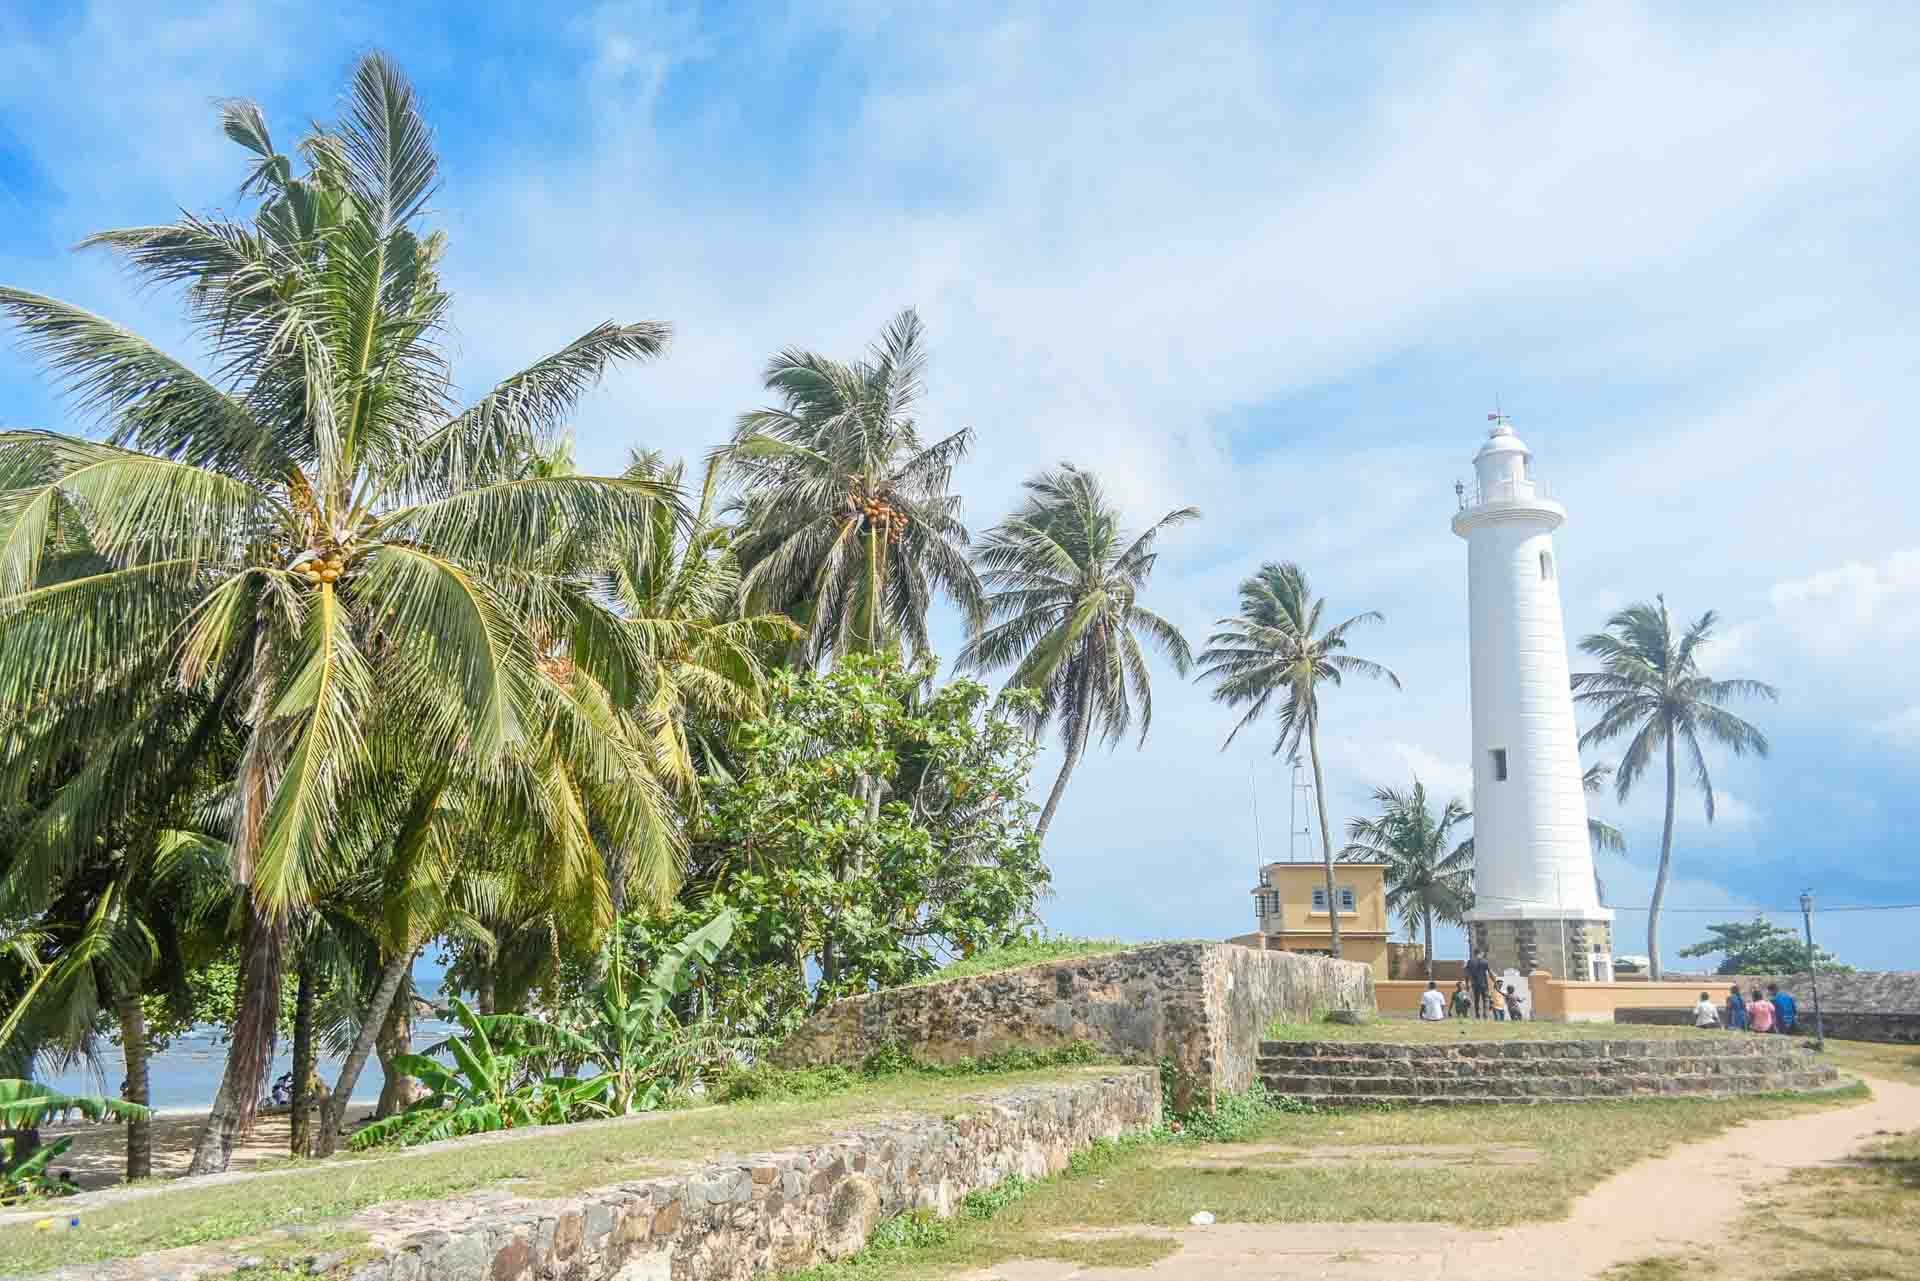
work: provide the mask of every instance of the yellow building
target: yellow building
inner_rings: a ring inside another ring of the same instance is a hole
[[[1385,864],[1364,862],[1337,862],[1334,873],[1334,904],[1328,902],[1325,869],[1321,863],[1269,863],[1260,870],[1260,885],[1252,891],[1258,929],[1255,933],[1234,937],[1231,942],[1267,949],[1326,955],[1331,951],[1330,906],[1338,909],[1343,958],[1372,966],[1376,979],[1388,979],[1389,925],[1386,906]]]

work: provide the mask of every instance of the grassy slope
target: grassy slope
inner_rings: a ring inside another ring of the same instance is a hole
[[[1326,1041],[1424,1043],[1521,1040],[1623,1040],[1690,1039],[1736,1035],[1725,1031],[1661,1025],[1623,1025],[1608,1023],[1498,1022],[1490,1020],[1445,1020],[1431,1023],[1408,1018],[1381,1018],[1357,1025],[1318,1022],[1306,1024],[1277,1021],[1266,1028],[1265,1039],[1281,1041]]]
[[[211,1186],[183,1183],[152,1195],[82,1211],[83,1231],[76,1233],[37,1232],[28,1224],[0,1228],[0,1274],[25,1274],[73,1263],[142,1254],[146,1251],[247,1237],[285,1224],[317,1224],[383,1202],[441,1197],[516,1178],[515,1193],[540,1198],[661,1172],[680,1162],[708,1160],[725,1152],[751,1153],[820,1140],[889,1112],[948,1114],[965,1108],[967,1099],[1027,1083],[1068,1079],[1076,1072],[1057,1070],[962,1077],[905,1075],[815,1099],[753,1102],[551,1129],[526,1136],[458,1142],[422,1151],[339,1157],[323,1163],[290,1164],[284,1171]]]
[[[1057,939],[1042,941],[1022,942],[987,950],[953,963],[905,986],[917,986],[1007,971],[1048,962],[1079,957],[1111,954],[1149,945],[1112,940]]]

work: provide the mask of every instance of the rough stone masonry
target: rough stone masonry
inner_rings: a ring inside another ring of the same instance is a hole
[[[1018,1048],[1047,1049],[1085,1041],[1106,1055],[1133,1062],[1171,1061],[1176,1069],[1176,1106],[1182,1110],[1252,1085],[1259,1037],[1274,1018],[1305,1022],[1331,1010],[1375,1011],[1372,971],[1364,964],[1220,943],[1172,943],[1039,964],[1025,968],[861,995],[841,1000],[807,1021],[779,1050],[778,1060],[793,1065],[856,1063],[883,1045],[896,1042],[920,1061],[949,1063]]]
[[[388,1203],[326,1225],[325,1230],[367,1233],[367,1245],[309,1260],[307,1270],[365,1281],[734,1281],[854,1254],[880,1219],[915,1209],[948,1215],[967,1193],[1019,1175],[1035,1179],[1062,1170],[1072,1154],[1098,1140],[1150,1129],[1159,1123],[1161,1102],[1157,1073],[1143,1068],[1089,1069],[1067,1080],[986,1092],[957,1116],[883,1119],[818,1145],[706,1162],[666,1176],[629,1181],[552,1200],[532,1200],[499,1189],[423,1202]],[[60,1281],[172,1281],[225,1277],[263,1262],[257,1241],[241,1246],[193,1247],[57,1271]],[[291,1230],[268,1242],[280,1257],[299,1246],[300,1236]]]

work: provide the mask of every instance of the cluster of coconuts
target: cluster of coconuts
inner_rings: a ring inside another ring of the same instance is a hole
[[[904,534],[908,523],[907,515],[880,497],[850,496],[846,501],[845,508],[850,517],[864,518],[865,528],[885,530],[890,541],[898,542]]]
[[[337,581],[343,570],[345,559],[343,552],[337,548],[323,556],[319,556],[307,562],[300,571],[309,583],[315,585]]]

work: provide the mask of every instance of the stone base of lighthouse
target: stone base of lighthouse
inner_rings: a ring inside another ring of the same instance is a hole
[[[1542,969],[1559,978],[1582,982],[1611,977],[1612,923],[1604,920],[1521,917],[1470,921],[1469,926],[1472,951],[1485,957],[1496,975],[1514,969],[1523,975]]]

